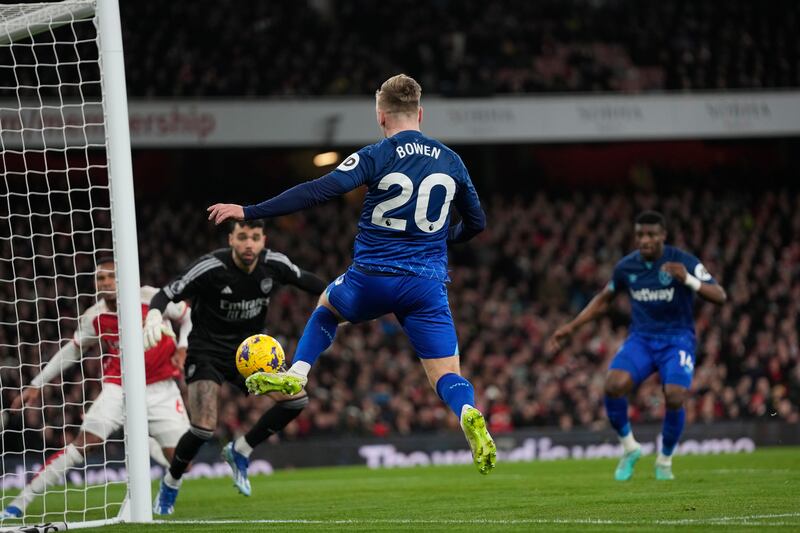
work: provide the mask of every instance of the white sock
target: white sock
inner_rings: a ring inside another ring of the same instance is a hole
[[[311,368],[310,364],[304,361],[296,361],[291,367],[288,371],[294,374],[301,375],[307,378]]]
[[[65,472],[71,467],[82,464],[84,460],[83,456],[74,445],[69,444],[62,452],[52,455],[47,461],[40,472],[25,486],[23,490],[11,504],[23,510],[38,496],[44,493],[47,487],[62,483],[64,480]]]
[[[625,453],[629,453],[639,448],[640,448],[640,444],[636,441],[631,430],[625,437],[619,437],[620,442],[622,445]]]
[[[664,453],[659,452],[657,457],[656,460],[656,464],[658,465],[667,466],[671,466],[672,462],[672,455],[668,456],[663,454]]]
[[[170,463],[164,454],[162,449],[158,442],[153,438],[149,436],[149,449],[150,457],[157,463],[166,469],[170,467]]]
[[[249,458],[250,454],[252,453],[253,449],[247,442],[244,436],[241,436],[234,441],[234,447],[233,445],[234,450],[243,455]]]
[[[167,469],[167,471],[163,479],[166,485],[167,485],[171,488],[176,489],[180,488],[183,479],[175,479]]]

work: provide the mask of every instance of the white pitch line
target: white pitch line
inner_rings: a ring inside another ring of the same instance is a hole
[[[800,517],[800,512],[790,513],[716,517],[691,519],[675,519],[646,521],[603,519],[476,519],[469,520],[449,519],[372,519],[368,520],[352,519],[265,519],[243,520],[230,519],[212,520],[155,520],[153,524],[209,524],[214,525],[237,524],[286,524],[309,525],[368,525],[373,524],[398,525],[517,525],[534,524],[545,525],[549,524],[600,525],[747,525],[770,526],[788,526],[799,525],[795,522],[763,522],[771,519]]]
[[[778,474],[783,475],[792,473],[793,471],[789,469],[714,469],[702,471],[704,473],[727,475],[732,474]]]

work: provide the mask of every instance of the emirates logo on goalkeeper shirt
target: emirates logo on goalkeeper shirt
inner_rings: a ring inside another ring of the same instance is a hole
[[[251,319],[258,316],[262,311],[263,307],[269,305],[270,298],[258,298],[250,300],[243,300],[235,302],[231,302],[226,300],[220,300],[220,308],[224,313],[226,318],[230,321]]]

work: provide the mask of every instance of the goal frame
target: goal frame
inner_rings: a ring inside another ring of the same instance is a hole
[[[97,33],[103,111],[105,128],[112,234],[117,281],[119,328],[123,385],[125,400],[125,416],[124,433],[127,476],[127,494],[117,518],[68,523],[70,528],[92,527],[120,521],[141,523],[152,521],[151,490],[147,414],[145,393],[146,387],[141,315],[139,266],[125,72],[118,0],[96,0],[92,3],[42,2],[41,8],[10,20],[0,26],[0,44],[14,42],[69,23],[73,20],[94,15]]]

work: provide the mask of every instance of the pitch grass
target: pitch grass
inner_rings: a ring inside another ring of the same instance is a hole
[[[654,479],[652,455],[643,457],[631,482],[613,481],[614,460],[573,460],[525,463],[500,463],[492,474],[485,477],[469,466],[425,467],[406,469],[372,470],[362,467],[289,470],[252,478],[252,498],[239,496],[228,479],[189,480],[184,484],[174,514],[162,524],[106,526],[102,532],[119,532],[316,531],[607,531],[755,531],[800,531],[800,448],[770,448],[748,454],[676,457],[674,467],[676,481],[659,483]],[[60,503],[52,498],[47,502],[49,511]],[[40,502],[29,510],[41,513]]]

